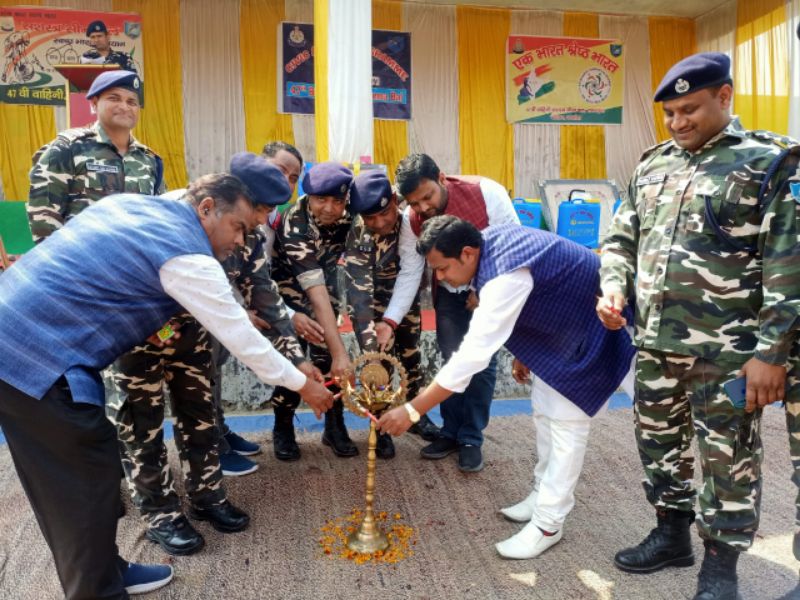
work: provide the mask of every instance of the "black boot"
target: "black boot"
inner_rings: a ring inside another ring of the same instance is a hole
[[[395,449],[391,435],[387,434],[379,434],[377,439],[376,456],[381,459],[391,459],[395,457]]]
[[[624,549],[617,553],[614,559],[615,565],[623,571],[637,573],[648,573],[656,571],[668,566],[686,567],[694,564],[694,557],[691,542],[690,527],[694,520],[694,513],[690,512],[670,510],[657,510],[658,525],[640,544],[634,547]]]
[[[422,415],[418,422],[410,427],[408,431],[413,434],[417,435],[426,441],[432,442],[438,437],[440,430],[430,419],[427,415]]]
[[[294,409],[281,405],[275,405],[274,410],[275,423],[273,430],[273,445],[275,457],[279,460],[286,461],[292,461],[299,460],[301,455],[299,447],[296,441],[293,423]]]
[[[322,440],[323,444],[331,447],[336,455],[340,457],[351,457],[359,454],[358,448],[353,443],[349,436],[344,422],[343,409],[343,405],[341,401],[335,401],[332,408],[325,413],[325,422]]]
[[[738,593],[737,564],[740,552],[731,546],[714,540],[704,540],[705,552],[703,562],[699,574],[697,592],[693,600],[737,600],[741,598]]]

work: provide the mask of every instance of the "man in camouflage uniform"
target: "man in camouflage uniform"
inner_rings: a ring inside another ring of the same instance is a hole
[[[632,572],[651,572],[667,566],[687,566],[694,563],[689,530],[694,517],[692,434],[698,437],[703,479],[696,522],[706,547],[695,599],[702,600],[737,598],[736,567],[739,553],[749,548],[758,525],[762,450],[759,429],[762,406],[785,398],[797,402],[798,385],[785,389],[787,368],[796,370],[796,332],[800,302],[800,248],[797,244],[798,205],[789,194],[775,192],[786,178],[785,152],[773,134],[746,131],[730,113],[732,90],[729,59],[721,53],[703,53],[684,59],[670,69],[656,93],[655,100],[664,103],[665,121],[673,139],[647,150],[631,179],[628,196],[618,211],[602,251],[601,284],[603,296],[598,303],[598,315],[606,326],[615,330],[626,323],[619,313],[631,293],[636,295],[636,344],[639,348],[635,408],[637,441],[646,476],[644,484],[648,499],[657,511],[658,525],[640,545],[620,551],[614,559],[618,568]],[[747,377],[746,405],[735,403],[722,384],[741,376]]]
[[[118,401],[109,404],[109,416],[116,425],[123,448],[123,463],[135,502],[148,526],[146,536],[172,555],[192,554],[202,548],[204,540],[183,515],[163,443],[164,401],[164,382],[169,386],[176,427],[175,440],[184,469],[186,494],[192,505],[190,516],[200,520],[209,520],[216,529],[226,533],[245,529],[250,517],[226,500],[218,449],[221,437],[211,397],[212,356],[211,335],[190,316],[184,313],[173,320],[179,325],[180,337],[168,348],[146,343],[116,360],[114,378],[122,393]],[[250,311],[251,319],[278,350],[305,374],[321,381],[322,377],[305,359],[276,286],[268,277],[263,251],[263,241],[255,226],[264,224],[275,206],[286,202],[292,193],[284,176],[276,167],[268,166],[269,179],[263,178],[265,160],[251,153],[239,153],[232,158],[230,171],[247,185],[255,201],[253,230],[225,264],[226,273]]]
[[[86,35],[90,42],[92,49],[85,52],[80,59],[81,64],[117,64],[121,69],[133,72],[137,71],[131,57],[127,53],[118,51],[111,50],[111,42],[109,33],[104,22],[100,20],[95,20],[89,24],[86,31]]]
[[[346,238],[351,227],[352,218],[347,206],[349,191],[353,176],[352,172],[338,163],[327,162],[314,165],[304,177],[302,187],[306,193],[283,216],[283,221],[277,236],[272,267],[273,275],[288,306],[293,310],[310,316],[322,326],[324,331],[324,345],[315,343],[310,344],[310,361],[324,374],[330,373],[335,378],[343,377],[353,367],[338,330],[337,315],[341,312],[337,280],[337,265],[344,251]],[[280,386],[274,391],[273,400],[275,418],[274,435],[276,450],[281,449],[295,457],[299,457],[293,426],[293,417],[300,400],[299,395]],[[341,457],[357,456],[358,450],[349,436],[345,427],[342,402],[335,401],[333,408],[325,413],[325,425],[322,441]]]
[[[100,75],[93,83],[87,95],[97,114],[97,121],[89,127],[72,129],[61,132],[54,141],[45,146],[34,155],[34,165],[30,173],[30,191],[27,209],[33,238],[38,243],[88,206],[108,195],[125,192],[157,195],[164,191],[162,160],[151,150],[137,141],[131,134],[139,119],[139,91],[142,83],[134,72],[112,71]]]
[[[398,326],[386,328],[393,339],[380,339],[375,325],[381,322],[392,296],[400,267],[400,250],[399,239],[401,234],[402,214],[398,207],[397,198],[387,177],[379,170],[370,170],[356,177],[351,188],[350,209],[355,216],[353,226],[347,238],[345,256],[348,308],[361,352],[391,351],[402,363],[408,374],[408,399],[418,395],[421,382],[420,363],[421,354],[419,349],[421,322],[418,290],[408,290],[414,298],[411,308]],[[392,458],[396,454],[390,434],[379,434],[376,455],[381,458]],[[436,437],[438,430],[425,415],[430,437]],[[420,431],[423,418],[416,425]]]

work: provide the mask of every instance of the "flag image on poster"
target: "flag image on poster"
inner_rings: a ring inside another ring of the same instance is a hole
[[[283,113],[306,114],[314,114],[314,65],[313,46],[314,40],[313,25],[304,23],[296,23],[282,22],[280,26],[281,74],[279,80],[280,87],[279,96],[282,102],[281,109]]]
[[[0,48],[3,54],[0,64],[0,103],[44,105],[66,105],[65,78],[55,69],[56,65],[96,63],[98,59],[86,58],[94,52],[86,33],[89,24],[99,20],[105,24],[110,42],[110,50],[118,56],[124,53],[126,61],[143,77],[143,50],[141,17],[134,13],[84,11],[40,6],[0,7]]]
[[[512,35],[508,39],[506,51],[506,114],[509,123],[622,124],[624,89],[624,48],[620,40]]]
[[[411,61],[410,34],[406,32],[379,30],[372,30],[372,76],[373,110],[374,118],[384,119],[407,120],[411,118]]]

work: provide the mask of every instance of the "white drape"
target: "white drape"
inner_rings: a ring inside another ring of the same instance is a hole
[[[624,46],[625,56],[625,88],[623,118],[623,125],[606,125],[605,130],[607,177],[616,181],[619,188],[624,189],[643,151],[656,143],[656,135],[652,99],[648,18],[635,16],[607,16],[601,15],[599,19],[599,33],[602,38],[612,38],[621,40]]]
[[[292,114],[294,141],[295,145],[307,161],[313,161],[316,155],[316,147],[315,140],[316,136],[314,115],[304,115]],[[313,0],[285,0],[285,18],[287,22],[313,23]]]
[[[183,85],[184,128],[185,152],[187,171],[190,180],[204,174],[226,170],[232,154],[245,150],[245,138],[244,111],[239,44],[239,21],[240,9],[238,0],[181,0],[181,54]],[[178,57],[146,57],[146,60],[176,60]]]
[[[372,29],[371,0],[327,0],[329,4],[328,23],[328,51],[329,156],[330,160],[345,162],[357,162],[362,155],[373,156],[373,131],[371,33]]]
[[[702,15],[696,19],[696,31],[697,47],[699,52],[723,52],[733,60],[734,56],[737,12],[737,0],[728,0],[727,2]]]
[[[113,4],[112,0],[48,0],[45,5],[61,8],[69,8],[79,10],[88,11],[109,12],[113,11]],[[56,129],[57,133],[68,128],[68,123],[66,107],[54,107],[54,114]],[[24,2],[19,3],[24,5]]]
[[[535,197],[539,180],[560,178],[560,126],[549,124],[513,124],[514,144],[514,187],[513,192],[515,196],[528,198]],[[525,35],[546,35],[561,36],[563,32],[563,13],[546,11],[515,10],[511,11],[511,33]]]
[[[790,100],[788,134],[800,141],[800,41],[797,36],[797,29],[800,22],[800,0],[788,0],[787,5],[787,24],[789,28],[788,37],[789,41],[790,73]]]
[[[444,173],[453,174],[460,173],[460,158],[458,126],[459,111],[458,102],[458,69],[455,7],[406,3],[404,7],[404,29],[411,34],[412,64],[414,81],[412,88],[412,118],[409,123],[408,132],[410,152],[424,152],[431,156]]]

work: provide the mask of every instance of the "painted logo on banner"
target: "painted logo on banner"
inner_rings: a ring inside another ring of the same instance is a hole
[[[372,30],[372,73],[373,113],[375,118],[384,119],[407,120],[411,118],[411,65],[410,34],[406,32]]]
[[[624,45],[617,40],[513,35],[508,38],[506,50],[506,108],[507,120],[512,123],[524,122],[570,124],[622,124],[624,89]]]
[[[314,114],[314,88],[313,25],[301,23],[289,23],[285,22],[281,24],[282,54],[281,87],[282,111],[286,113],[303,114]]]
[[[36,7],[0,7],[0,47],[2,54],[0,65],[0,102],[15,104],[50,105],[66,105],[65,79],[55,70],[55,65],[97,63],[99,59],[90,55],[95,52],[86,35],[86,29],[91,21],[102,20],[109,33],[111,53],[126,53],[139,74],[143,76],[143,49],[141,19],[138,14],[71,10],[40,6]]]

